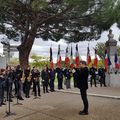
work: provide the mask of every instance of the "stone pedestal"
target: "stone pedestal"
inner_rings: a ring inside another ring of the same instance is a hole
[[[117,52],[117,41],[113,39],[111,39],[106,42],[106,46],[108,53],[109,56],[112,64],[109,68],[108,72],[106,74],[106,84],[107,86],[116,87],[120,87],[120,73],[115,74],[115,64],[114,60],[115,56],[115,52]]]

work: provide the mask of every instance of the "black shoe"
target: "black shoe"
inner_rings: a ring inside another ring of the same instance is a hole
[[[7,105],[5,103],[1,103],[1,105]]]
[[[11,99],[8,101],[13,102],[13,100]]]
[[[25,100],[21,97],[18,97],[19,100]]]
[[[79,115],[88,115],[88,112],[82,111],[81,112],[80,110]]]

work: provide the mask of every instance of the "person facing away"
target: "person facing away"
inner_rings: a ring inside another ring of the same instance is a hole
[[[101,65],[99,69],[98,70],[98,74],[100,78],[99,80],[100,84],[101,88],[103,83],[104,87],[106,87],[105,78],[105,72],[106,72],[105,68]]]
[[[94,65],[95,64],[92,64],[92,68],[91,66],[89,73],[90,72],[91,77],[90,80],[90,84],[92,88],[93,82],[94,79],[94,83],[95,87],[97,87],[96,82],[96,74],[97,70]]]
[[[88,68],[86,65],[86,62],[85,61],[81,61],[79,70],[78,73],[79,71],[78,76],[78,80],[77,84],[79,85],[77,85],[80,90],[81,97],[83,102],[84,107],[82,111],[79,112],[80,115],[88,115],[88,101],[87,96],[88,82],[88,77],[89,73]]]

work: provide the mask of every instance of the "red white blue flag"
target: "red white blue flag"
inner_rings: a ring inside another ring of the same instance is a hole
[[[68,53],[68,48],[67,46],[66,50],[65,63],[66,66],[68,67],[70,61]]]
[[[89,65],[91,62],[91,58],[89,46],[88,44],[87,51],[87,64]]]
[[[80,67],[79,66],[79,62],[80,62],[78,49],[78,44],[76,44],[76,53],[75,58],[76,68]]]
[[[71,48],[70,59],[70,67],[72,70],[74,66],[73,55],[73,51],[72,46],[71,44]]]
[[[94,67],[95,65],[97,69],[98,66],[98,60],[97,55],[97,51],[94,47],[95,54],[94,63]]]
[[[57,65],[60,69],[62,67],[61,62],[61,58],[60,49],[60,45],[58,45],[58,49],[57,60]]]
[[[50,68],[54,68],[53,60],[52,53],[52,47],[50,47]]]
[[[119,69],[119,64],[118,55],[116,51],[115,54],[115,59],[114,57],[115,67],[117,69]]]
[[[107,49],[105,49],[105,60],[104,58],[105,69],[108,70],[108,56]]]

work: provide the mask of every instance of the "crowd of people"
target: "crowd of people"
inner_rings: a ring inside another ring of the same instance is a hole
[[[73,76],[74,86],[74,87],[78,87],[80,89],[81,95],[84,105],[84,110],[79,113],[81,114],[88,113],[88,106],[87,95],[86,91],[88,88],[88,76],[90,76],[90,86],[92,87],[94,80],[94,84],[96,88],[97,86],[96,79],[96,75],[99,75],[99,80],[100,86],[104,85],[106,88],[105,79],[105,72],[106,72],[102,65],[101,66],[98,70],[96,69],[94,65],[89,69],[84,61],[83,60],[80,64],[79,68],[74,68],[70,69],[70,68],[66,66],[65,68],[57,67],[56,69],[52,68],[49,68],[47,65],[40,71],[38,68],[34,67],[31,69],[30,66],[27,66],[25,70],[24,68],[24,72],[19,65],[15,67],[9,66],[8,65],[6,69],[0,69],[0,106],[5,105],[4,100],[5,99],[8,101],[12,102],[13,101],[12,98],[15,97],[19,100],[24,100],[23,96],[25,96],[27,98],[31,97],[30,96],[30,91],[32,88],[32,93],[33,91],[35,97],[40,96],[41,96],[41,91],[40,87],[41,85],[43,89],[43,93],[49,93],[50,91],[53,92],[55,91],[55,81],[57,77],[58,89],[63,89],[63,84],[65,84],[67,90],[71,88],[71,79]]]

